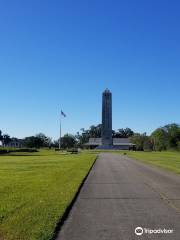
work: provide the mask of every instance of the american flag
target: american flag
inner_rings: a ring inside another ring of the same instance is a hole
[[[66,115],[61,109],[61,115],[64,117],[66,117]]]

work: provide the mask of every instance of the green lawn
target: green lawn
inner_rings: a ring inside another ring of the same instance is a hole
[[[59,152],[49,151],[42,151],[38,153],[19,153],[15,153],[11,155],[0,155],[0,240],[18,240],[40,240],[51,239],[54,230],[57,223],[74,196],[83,179],[92,165],[96,157],[96,154],[88,153],[81,153],[77,155],[73,154],[60,154]]]
[[[150,164],[160,167],[164,169],[169,170],[178,174],[180,174],[180,152],[141,152],[128,151],[126,152],[128,156],[144,162]],[[120,153],[122,153],[121,151]]]
[[[111,153],[122,154],[126,153],[129,157],[142,161],[145,163],[151,164],[173,172],[179,174],[180,174],[180,152],[174,151],[151,152],[135,151],[126,151],[120,150],[122,151],[114,150],[92,150],[92,152],[97,153],[97,154],[101,152],[107,152]]]

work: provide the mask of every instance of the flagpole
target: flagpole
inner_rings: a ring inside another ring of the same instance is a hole
[[[59,151],[61,148],[61,131],[62,125],[61,127],[62,120],[62,116],[65,117],[66,117],[66,115],[61,109],[60,120],[60,132],[59,145]]]
[[[60,132],[59,145],[59,151],[61,148],[61,114],[60,116]]]

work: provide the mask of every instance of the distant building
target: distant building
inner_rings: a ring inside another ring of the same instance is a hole
[[[130,139],[128,138],[112,138],[112,94],[107,88],[102,94],[102,129],[101,138],[91,138],[90,137],[89,142],[85,143],[84,146],[93,149],[93,148],[102,149],[108,149],[127,150],[133,149],[135,148],[135,144],[130,143]]]
[[[135,144],[133,144],[131,143],[129,138],[113,138],[113,146],[111,146],[111,149],[124,150],[133,150],[135,148]],[[102,138],[89,138],[89,142],[85,143],[84,146],[89,148],[92,149],[96,148],[97,149],[102,149]],[[109,147],[105,148],[104,146],[104,149],[109,149]]]
[[[22,139],[12,138],[11,137],[11,141],[7,144],[4,146],[7,147],[18,148],[22,148],[23,146],[23,140]]]

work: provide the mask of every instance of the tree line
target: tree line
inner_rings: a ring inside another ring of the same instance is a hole
[[[150,151],[154,150],[155,151],[160,151],[172,149],[176,150],[180,150],[180,124],[172,123],[158,128],[154,131],[149,136],[145,133],[141,134],[142,133],[136,133],[129,128],[123,128],[116,130],[112,130],[112,138],[129,138],[132,143],[136,144],[136,150],[145,151],[149,150]],[[65,134],[61,139],[61,147],[65,149],[75,147],[83,147],[83,144],[88,142],[90,138],[101,138],[101,124],[95,125],[97,126],[92,125],[89,129],[82,128],[76,135],[70,134]],[[22,140],[22,145],[26,147],[33,148],[49,147],[49,148],[53,147],[57,148],[59,145],[59,139],[54,141],[49,137],[42,133],[40,133],[33,136],[27,137]],[[2,131],[0,131],[0,140],[4,146],[5,146],[16,138],[12,138],[7,134],[2,134]]]
[[[20,142],[22,146],[32,148],[48,147],[51,146],[52,142],[51,138],[46,136],[45,134],[41,133],[37,134],[34,136],[25,137],[24,139],[20,139],[13,137],[12,138],[7,134],[2,134],[2,132],[0,129],[0,140],[2,144],[4,147],[9,145],[9,143],[18,141]]]
[[[59,139],[54,141],[51,140],[53,139],[49,137],[42,133],[39,133],[33,136],[25,137],[24,139],[20,139],[13,137],[12,138],[7,134],[2,134],[2,132],[0,129],[0,142],[3,144],[1,145],[5,147],[9,146],[10,143],[15,142],[20,142],[21,146],[29,148],[38,148],[49,147],[47,148],[56,147],[54,148],[59,147]],[[61,139],[61,147],[65,149],[68,148],[75,147],[73,146],[77,145],[77,140],[75,136],[71,134],[65,134]]]
[[[154,131],[152,133],[150,136],[148,136],[144,133],[145,134],[140,134],[138,133],[134,134],[131,138],[132,143],[135,143],[136,145],[136,149],[139,150],[152,150],[156,151],[171,150],[180,150],[180,125],[175,123],[171,124],[169,124],[158,128]]]

